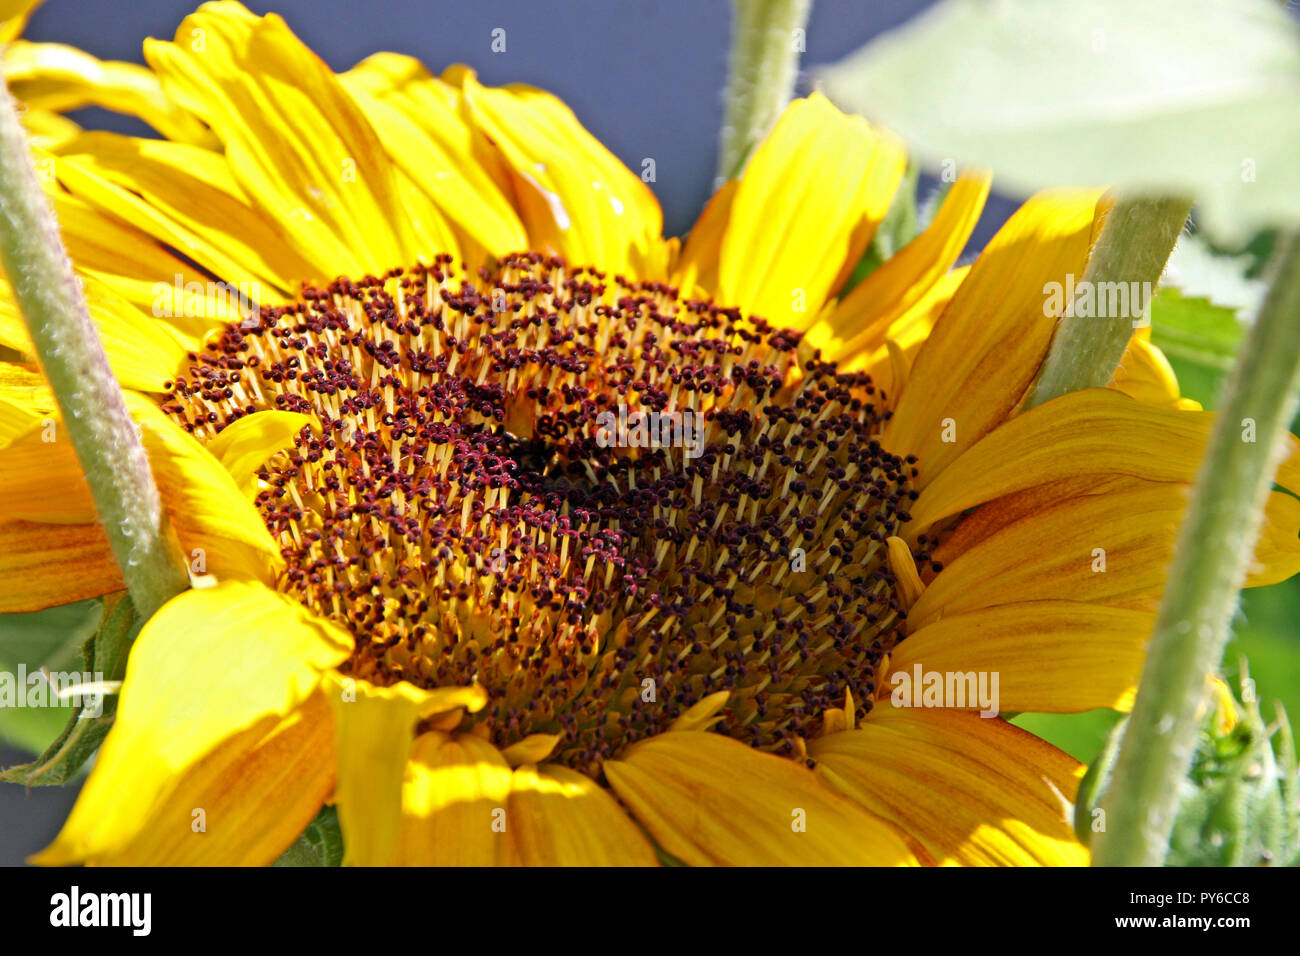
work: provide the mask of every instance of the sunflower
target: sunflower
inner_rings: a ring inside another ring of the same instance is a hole
[[[1002,712],[1127,707],[1211,416],[1180,398],[1170,366],[1139,329],[1113,385],[1022,408],[1057,323],[1044,288],[1082,273],[1108,204],[1100,191],[1060,190],[1031,197],[969,266],[955,267],[987,197],[989,176],[969,171],[955,182],[926,230],[848,292],[843,290],[905,174],[897,139],[813,95],[790,105],[739,178],[718,190],[684,243],[665,238],[655,197],[551,95],[528,86],[485,87],[462,65],[435,76],[409,57],[381,53],[336,76],[280,20],[220,1],[183,20],[173,42],[145,41],[147,68],[101,62],[70,48],[15,42],[4,57],[76,269],[142,437],[194,584],[147,622],[133,646],[113,726],[69,819],[37,863],[269,864],[328,803],[336,806],[350,864],[530,863],[553,864],[1080,864],[1088,859],[1067,822],[1082,766],[972,701],[935,707],[891,707],[895,674],[996,675]],[[35,366],[15,360],[2,375],[0,611],[28,611],[123,590],[72,449],[47,437],[55,406]],[[1269,584],[1300,570],[1300,501],[1274,492],[1250,584]],[[58,111],[104,104],[150,121],[162,140],[81,131]],[[21,357],[32,350],[6,288],[0,342]],[[1295,453],[1277,480],[1300,491]]]

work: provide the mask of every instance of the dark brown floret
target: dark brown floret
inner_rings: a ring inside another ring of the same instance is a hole
[[[256,328],[229,328],[195,360],[164,408],[203,441],[245,415],[272,409],[304,413],[315,422],[265,465],[257,504],[285,557],[281,589],[354,633],[358,648],[344,670],[382,685],[404,679],[421,686],[482,684],[490,695],[486,709],[467,718],[503,747],[537,731],[563,734],[555,756],[588,773],[629,742],[657,733],[710,693],[732,692],[717,729],[766,750],[789,753],[850,690],[862,716],[871,703],[876,666],[897,640],[898,604],[883,541],[905,521],[910,464],[882,448],[876,437],[885,418],[869,377],[842,373],[801,349],[799,335],[706,302],[684,300],[668,285],[611,279],[535,253],[510,257],[472,283],[444,256],[431,266],[306,288],[293,306],[263,309]],[[624,410],[702,415],[700,447],[609,447],[606,426]]]

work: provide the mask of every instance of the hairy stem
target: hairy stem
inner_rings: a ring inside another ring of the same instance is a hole
[[[792,96],[798,69],[799,54],[804,49],[803,32],[813,0],[733,0],[733,31],[725,93],[725,114],[720,136],[718,183],[739,175],[753,149],[769,131]]]
[[[1138,288],[1147,290],[1155,288],[1190,212],[1191,202],[1183,198],[1130,199],[1120,196],[1108,213],[1078,289],[1107,290],[1110,283],[1139,283]],[[1139,295],[1136,305],[1130,296],[1128,314],[1104,317],[1068,313],[1059,324],[1049,352],[1025,407],[1032,407],[1075,390],[1108,385],[1136,328],[1144,319],[1149,296]]]
[[[1244,344],[1219,413],[1179,537],[1133,711],[1121,744],[1114,777],[1105,800],[1106,829],[1095,835],[1094,862],[1098,865],[1161,865],[1179,805],[1181,784],[1190,764],[1199,727],[1198,706],[1204,698],[1206,674],[1219,664],[1241,587],[1251,563],[1274,473],[1285,448],[1285,431],[1295,415],[1300,394],[1300,239],[1287,235],[1279,248],[1279,268],[1261,313]]]
[[[166,600],[188,587],[188,573],[182,556],[168,533],[167,520],[144,450],[63,247],[52,211],[36,177],[14,101],[6,86],[0,83],[0,252],[0,258],[26,325],[37,357],[61,411],[62,423],[87,479],[98,513],[134,604],[143,619],[153,614]]]

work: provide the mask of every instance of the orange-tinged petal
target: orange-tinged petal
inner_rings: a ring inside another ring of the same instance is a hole
[[[281,560],[278,547],[251,500],[211,452],[185,432],[147,399],[134,392],[125,392],[127,408],[138,425],[160,495],[178,537],[196,572],[270,583]],[[0,503],[0,514],[26,521],[71,525],[93,525],[99,518],[79,463],[61,423],[52,415],[53,429],[41,423],[0,451],[0,478],[10,491]],[[101,532],[86,538],[85,544],[97,539],[107,543]]]
[[[0,451],[6,447],[17,438],[30,430],[39,423],[46,424],[54,420],[49,417],[56,407],[52,393],[43,376],[29,367],[0,361]]]
[[[936,476],[909,510],[912,517],[907,527],[909,538],[926,531],[932,523],[998,497],[1057,480],[1086,474],[1131,476],[1152,481],[1194,481],[1214,417],[1210,414],[1151,407],[1112,390],[1090,389],[1069,393],[1019,415],[979,440]]]
[[[451,735],[431,730],[414,742],[403,792],[403,822],[395,862],[406,865],[654,865],[657,859],[651,845],[615,800],[592,780],[568,768],[525,764],[513,770],[503,754],[486,741],[472,734]]]
[[[902,837],[894,829],[825,788],[807,769],[787,759],[760,752],[730,738],[711,732],[667,732],[633,746],[621,760],[605,761],[604,772],[617,796],[666,852],[690,865],[909,865],[916,860]]]
[[[1271,492],[1266,500],[1264,518],[1244,587],[1258,587],[1279,583],[1300,572],[1300,500],[1281,492]]]
[[[337,772],[335,798],[344,839],[346,865],[388,865],[395,850],[402,852],[397,839],[403,825],[403,784],[417,721],[434,713],[462,706],[475,712],[487,701],[482,686],[423,690],[404,681],[384,688],[362,679],[337,677],[328,691],[336,730]]]
[[[1065,713],[1120,706],[1130,698],[1141,672],[1144,648],[1154,626],[1154,613],[1065,600],[1000,605],[943,617],[906,636],[890,653],[890,671],[910,673],[919,664],[923,673],[997,675],[997,703],[1000,711]],[[979,711],[983,706],[972,696],[964,709]],[[889,686],[882,685],[882,694],[889,694]]]
[[[1124,476],[1083,477],[1047,484],[991,502],[968,516],[933,554],[944,566],[909,613],[908,626],[913,631],[940,618],[986,607],[1032,601],[1075,600],[1154,612],[1158,604],[1191,490],[1190,485],[1176,482],[1151,482]],[[1262,528],[1245,586],[1252,587],[1278,582],[1300,571],[1300,502],[1284,492],[1271,492],[1266,500]]]
[[[897,454],[914,453],[920,458],[915,486],[922,489],[958,455],[1010,415],[1039,369],[1064,304],[1055,309],[1048,294],[1049,282],[1065,283],[1067,275],[1083,276],[1098,217],[1099,191],[1048,191],[1031,198],[1000,230],[979,257],[917,356],[907,387],[885,432],[884,444]]]
[[[102,528],[98,525],[50,525],[0,517],[0,614],[36,611],[121,590],[125,585]]]
[[[720,252],[717,296],[721,304],[761,316],[778,327],[807,328],[856,263],[888,209],[904,173],[906,161],[901,142],[887,132],[872,128],[862,117],[844,115],[819,93],[790,104],[752,157],[733,198]]]
[[[827,320],[809,329],[808,342],[821,350],[825,359],[838,361],[843,356],[882,346],[894,321],[918,303],[949,271],[964,248],[981,214],[991,184],[991,176],[987,172],[973,171],[964,174],[957,179],[928,227],[859,283],[836,307]]]
[[[588,777],[562,766],[536,766],[529,764],[517,768],[511,776],[506,818],[512,849],[510,861],[529,866],[650,866],[658,864],[654,848],[612,796]]]
[[[186,770],[171,795],[131,842],[119,850],[90,861],[100,866],[266,866],[283,854],[315,816],[332,789],[334,776],[333,728],[329,706],[318,691],[284,719],[268,718],[231,738]],[[268,812],[268,801],[273,796],[275,812]]]
[[[911,834],[937,862],[973,865],[1087,865],[1088,853],[1075,839],[1070,822],[1073,798],[1085,768],[1049,744],[996,718],[986,719],[971,713],[938,709],[902,709],[880,702],[856,729],[817,738],[809,742],[809,753],[818,761],[816,773],[825,783]]]
[[[688,296],[693,288],[701,290],[707,295],[718,287],[718,265],[722,244],[730,218],[731,210],[739,180],[731,180],[722,185],[710,199],[687,236],[673,281]]]
[[[34,860],[44,864],[64,864],[96,859],[122,850],[136,840],[153,815],[171,799],[190,772],[210,753],[251,727],[289,715],[319,689],[324,672],[345,660],[353,646],[349,635],[285,597],[259,584],[224,582],[212,588],[186,591],[170,601],[146,623],[132,648],[114,722],[89,778],[57,839]]]
[[[400,831],[394,862],[398,865],[492,865],[507,859],[510,837],[506,808],[513,772],[500,752],[488,742],[472,734],[454,736],[432,730],[420,736],[412,748],[401,793]]]
[[[1177,483],[1133,481],[1130,486],[1107,493],[1068,499],[1045,509],[1035,511],[991,534],[947,563],[942,548],[937,552],[944,564],[908,615],[909,629],[914,630],[942,617],[991,606],[1041,600],[1074,600],[1154,611],[1164,586],[1166,568],[1188,499],[1188,487]]]
[[[1150,341],[1150,326],[1146,325],[1137,330],[1128,344],[1114,375],[1108,387],[1144,402],[1159,406],[1198,410],[1202,407],[1195,401],[1181,397],[1177,376],[1164,353]]]

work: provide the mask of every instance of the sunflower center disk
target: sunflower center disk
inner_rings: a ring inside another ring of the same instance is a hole
[[[663,730],[692,705],[720,689],[732,692],[717,729],[766,750],[789,753],[851,689],[860,717],[871,704],[877,662],[896,643],[901,613],[883,542],[906,518],[910,464],[882,448],[876,436],[884,419],[869,378],[799,354],[798,335],[655,283],[636,283],[527,253],[468,277],[443,256],[432,265],[305,289],[295,306],[262,309],[258,328],[229,328],[195,359],[163,408],[205,442],[242,416],[265,410],[301,412],[315,421],[258,473],[267,485],[255,501],[287,563],[279,587],[310,608],[350,629],[358,643],[346,672],[382,685],[403,679],[424,687],[481,683],[491,699],[463,725],[481,724],[500,747],[537,732],[562,733],[554,758],[589,772],[628,743]]]

